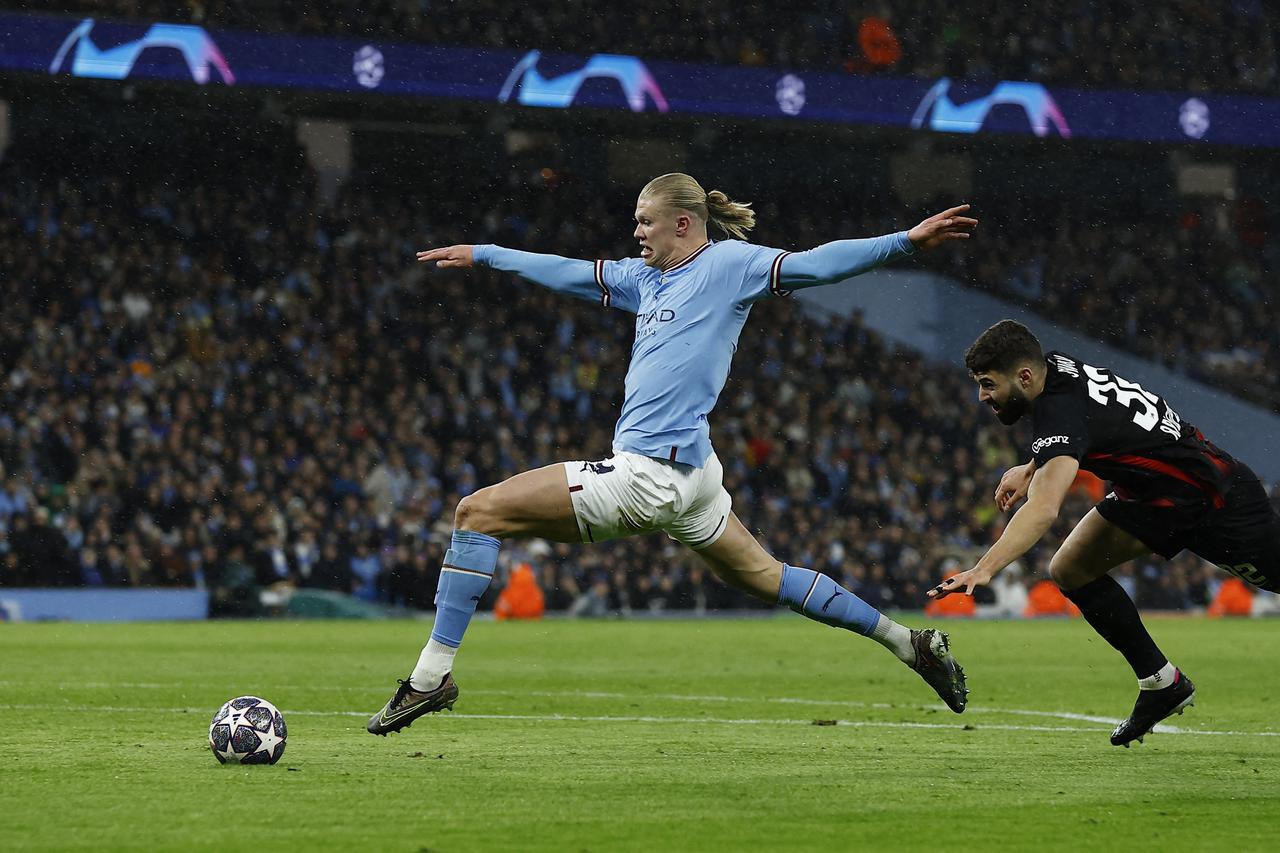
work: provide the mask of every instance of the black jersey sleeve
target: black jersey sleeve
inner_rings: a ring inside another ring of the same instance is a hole
[[[1069,387],[1058,391],[1047,391],[1036,401],[1033,413],[1033,438],[1031,446],[1032,456],[1037,468],[1041,468],[1051,459],[1061,456],[1069,456],[1081,461],[1086,451],[1088,443],[1088,426],[1083,401]]]

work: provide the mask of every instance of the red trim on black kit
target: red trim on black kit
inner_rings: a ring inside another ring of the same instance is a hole
[[[1137,468],[1164,475],[1192,486],[1206,493],[1210,498],[1214,507],[1219,508],[1225,505],[1225,499],[1220,491],[1212,485],[1199,481],[1180,469],[1170,464],[1146,457],[1128,454],[1089,453],[1087,459],[1113,463],[1128,467]]]

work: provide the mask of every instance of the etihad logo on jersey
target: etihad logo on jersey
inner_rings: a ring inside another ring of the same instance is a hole
[[[953,103],[949,94],[952,82],[949,78],[942,78],[930,88],[917,108],[910,123],[913,128],[927,127],[935,131],[972,134],[981,130],[994,109],[999,106],[1014,106],[1022,109],[1034,134],[1042,138],[1049,134],[1051,124],[1061,138],[1071,138],[1071,131],[1062,112],[1049,92],[1041,84],[1003,80],[987,95],[962,104]]]
[[[160,23],[151,25],[142,37],[110,48],[99,49],[90,35],[95,24],[93,19],[84,19],[65,39],[49,66],[50,74],[56,73],[62,69],[68,53],[74,47],[69,70],[73,76],[88,78],[122,80],[130,75],[143,52],[155,48],[175,49],[181,54],[193,81],[202,85],[210,81],[210,66],[217,69],[223,83],[231,86],[236,81],[222,53],[205,30],[197,26]]]
[[[656,309],[652,311],[637,314],[636,327],[636,338],[646,337],[657,333],[661,327],[661,324],[673,321],[677,317],[672,309]]]
[[[536,67],[542,55],[534,49],[526,54],[511,71],[498,97],[499,102],[507,102],[514,92],[518,103],[527,106],[564,109],[573,105],[583,84],[590,78],[606,78],[616,80],[621,88],[630,109],[635,112],[643,112],[646,107],[646,98],[653,103],[657,111],[664,113],[669,109],[667,101],[655,79],[643,62],[635,56],[603,54],[592,55],[581,69],[555,77],[543,77]]]
[[[1048,447],[1059,444],[1067,444],[1071,441],[1067,435],[1057,435],[1055,436],[1049,436],[1036,439],[1032,444],[1032,453],[1036,454]]]

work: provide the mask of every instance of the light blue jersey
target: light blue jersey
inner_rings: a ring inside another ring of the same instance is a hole
[[[666,271],[649,267],[640,259],[587,262],[484,245],[474,246],[474,262],[513,273],[550,288],[636,314],[636,329],[622,410],[614,435],[614,448],[702,468],[712,451],[708,418],[726,381],[737,342],[753,303],[769,295],[785,295],[795,289],[840,281],[914,251],[905,231],[871,239],[835,241],[798,254],[733,240],[709,242]]]

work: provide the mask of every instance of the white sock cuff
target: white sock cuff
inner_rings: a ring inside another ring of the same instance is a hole
[[[890,650],[902,661],[909,664],[914,663],[915,653],[911,643],[911,633],[909,629],[880,613],[876,625],[868,636]]]
[[[1159,671],[1148,677],[1139,679],[1139,686],[1141,690],[1158,690],[1166,688],[1173,684],[1177,672],[1176,668],[1171,662],[1167,662]]]
[[[431,639],[421,652],[419,660],[410,678],[410,683],[415,689],[426,690],[433,689],[439,685],[447,674],[452,671],[454,659],[457,652],[455,648]]]

